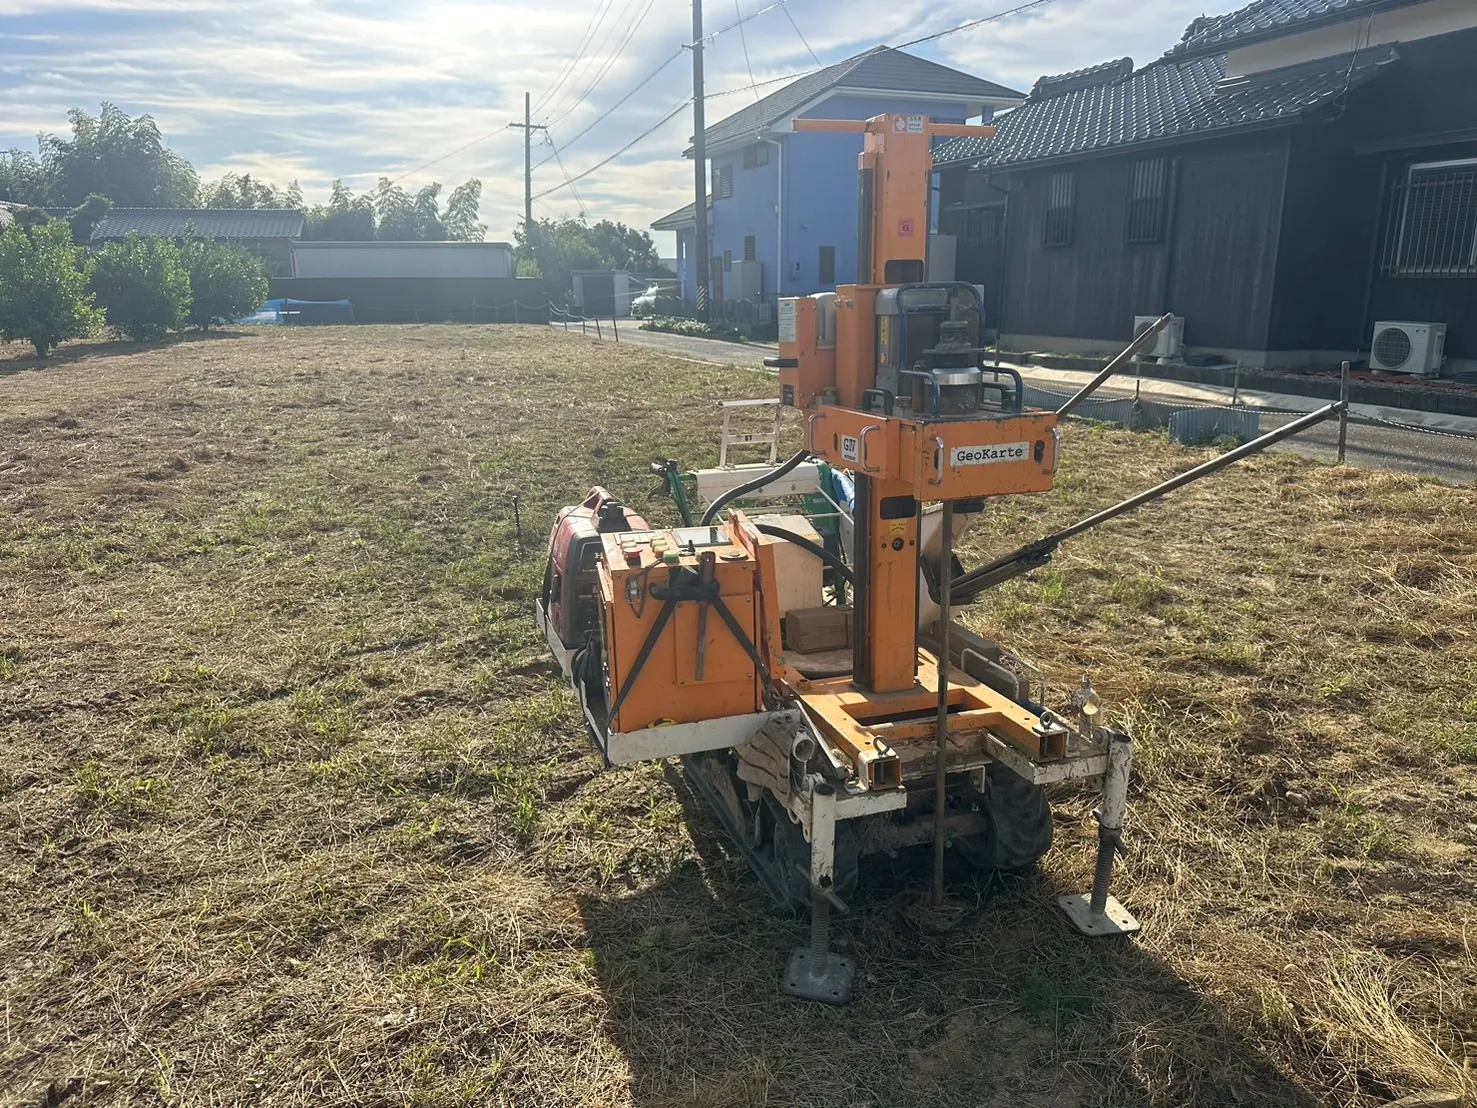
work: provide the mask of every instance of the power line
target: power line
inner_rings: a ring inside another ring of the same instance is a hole
[[[646,0],[645,6],[631,24],[617,47],[608,55],[595,75],[573,104],[549,122],[556,125],[576,110],[585,102],[620,58],[637,33],[654,6],[655,0]]]
[[[756,103],[760,98],[755,85],[752,67],[747,48],[746,37],[741,20],[738,25],[744,57],[751,84]],[[735,11],[736,17],[740,14],[738,0],[734,0]]]
[[[541,198],[583,179],[617,158],[642,141],[650,136],[676,116],[692,102],[691,96],[679,104],[659,121],[615,152],[576,176],[567,180],[565,184],[556,186],[534,195],[534,199]]]
[[[553,85],[540,97],[535,109],[540,110],[553,98],[571,76],[583,58],[588,47],[593,45],[594,37],[609,11],[614,0],[603,0],[602,4],[588,25],[579,43],[569,59],[562,67]]]
[[[652,72],[623,96],[609,109],[598,117],[564,144],[566,148],[587,134],[612,114],[643,88],[653,80],[673,62],[682,56],[683,49],[679,48],[669,56]],[[535,166],[535,169],[551,160],[546,158]]]
[[[817,66],[821,66],[820,60],[808,43],[789,10],[787,3],[782,3],[782,9],[787,19]]]
[[[891,48],[898,50],[936,40],[946,36],[1003,18],[1045,5],[1054,0],[1030,0],[1018,6],[950,28],[906,42]]]
[[[566,183],[575,199],[582,217],[585,213],[585,206],[576,189],[559,155],[558,149],[546,128],[545,133],[545,141],[553,151],[553,155],[564,178]]]

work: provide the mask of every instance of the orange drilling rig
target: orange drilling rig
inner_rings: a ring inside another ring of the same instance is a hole
[[[992,128],[935,124],[921,116],[893,114],[862,121],[796,120],[796,131],[860,132],[858,283],[780,303],[779,402],[803,413],[805,448],[785,463],[700,470],[695,484],[708,509],[688,526],[657,530],[602,488],[558,515],[537,615],[549,646],[578,697],[594,741],[610,764],[676,756],[776,903],[810,906],[812,941],[792,953],[782,979],[784,992],[832,1004],[849,1000],[855,965],[828,948],[828,919],[856,886],[861,855],[933,843],[932,906],[943,912],[946,850],[987,871],[1027,868],[1051,846],[1051,816],[1042,785],[1070,779],[1102,780],[1097,874],[1091,893],[1061,898],[1061,906],[1083,933],[1105,935],[1135,931],[1139,923],[1107,890],[1120,846],[1132,747],[1128,735],[1105,726],[1088,680],[1058,712],[1044,705],[1042,683],[998,645],[955,622],[952,609],[999,583],[1047,563],[1060,542],[1300,431],[1340,410],[1333,404],[1054,534],[967,573],[953,555],[954,541],[994,496],[1050,492],[1059,459],[1058,422],[1154,337],[1170,316],[1148,329],[1059,411],[1027,409],[1018,373],[985,365],[983,304],[975,285],[925,280],[933,139],[992,133]],[[774,516],[764,498],[819,499],[826,511]],[[672,461],[652,465],[680,498]],[[824,539],[810,525],[836,524]]]

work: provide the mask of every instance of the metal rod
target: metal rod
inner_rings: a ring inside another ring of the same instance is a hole
[[[944,904],[944,870],[946,839],[946,808],[951,599],[953,503],[947,500],[942,503],[940,528],[939,621],[939,655],[937,665],[937,716],[935,792],[934,846],[931,903],[936,908]]]
[[[1345,410],[1344,402],[1328,405],[1257,438],[1199,466],[1193,468],[1050,536],[1047,541],[1058,543],[1072,537],[1177,489],[1227,467],[1246,457],[1259,452]]]
[[[515,537],[517,556],[521,559],[523,556],[523,539],[521,529],[520,500],[519,496],[515,495],[512,498],[512,503],[515,520]]]
[[[1103,915],[1108,898],[1115,854],[1122,849],[1122,832],[1132,755],[1132,742],[1127,734],[1120,732],[1110,732],[1108,746],[1108,767],[1104,777],[1102,801],[1098,815],[1099,829],[1099,840],[1095,874],[1089,902],[1090,911],[1095,915]]]
[[[952,582],[954,589],[964,591],[971,600],[985,589],[1004,582],[1048,562],[1059,543],[1242,460],[1327,419],[1346,409],[1340,401],[1321,408],[1204,463],[1057,532],[1031,543],[963,575]]]
[[[1348,423],[1348,407],[1350,388],[1351,363],[1346,360],[1341,363],[1340,396],[1340,404],[1337,460],[1340,465],[1345,464]]]
[[[1089,382],[1059,408],[1057,413],[1059,417],[1064,417],[1072,412],[1135,355],[1149,344],[1172,319],[1172,315],[1164,314],[1140,334],[1119,354],[1115,357]]]

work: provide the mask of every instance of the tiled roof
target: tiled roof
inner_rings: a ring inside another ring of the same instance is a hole
[[[710,147],[738,139],[754,138],[763,129],[803,108],[808,103],[832,89],[852,88],[955,96],[964,101],[1016,102],[1023,98],[1020,92],[882,45],[866,52],[797,79],[773,93],[706,128],[705,143]]]
[[[1170,53],[1187,56],[1205,53],[1220,53],[1230,47],[1301,31],[1309,26],[1365,16],[1379,10],[1406,6],[1420,0],[1257,0],[1239,10],[1222,16],[1202,17],[1191,23],[1181,42]]]
[[[1080,155],[1253,126],[1289,122],[1373,77],[1397,57],[1392,47],[1377,48],[1263,74],[1251,79],[1226,80],[1224,54],[1183,61],[1166,59],[1158,61],[1123,79],[1111,80],[1063,94],[1029,99],[1020,107],[996,120],[997,133],[992,139],[958,138],[935,150],[935,165],[972,162],[983,167],[1000,167]]]
[[[650,226],[657,230],[676,230],[695,225],[695,213],[696,205],[694,201],[654,221]],[[711,212],[712,204],[711,195],[708,199],[707,207]]]
[[[175,237],[184,235],[189,228],[200,237],[233,240],[260,239],[294,239],[303,237],[304,217],[302,211],[271,209],[242,210],[222,209],[111,208],[93,231],[92,241],[122,238],[132,231],[144,236]]]

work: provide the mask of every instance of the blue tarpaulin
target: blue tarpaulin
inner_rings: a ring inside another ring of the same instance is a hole
[[[302,324],[315,323],[351,323],[355,321],[351,302],[347,299],[332,301],[312,301],[288,299],[280,302],[278,315],[281,322]]]
[[[271,324],[354,323],[352,304],[348,299],[324,302],[289,299],[273,299],[267,301],[258,312],[236,321],[243,324]]]

